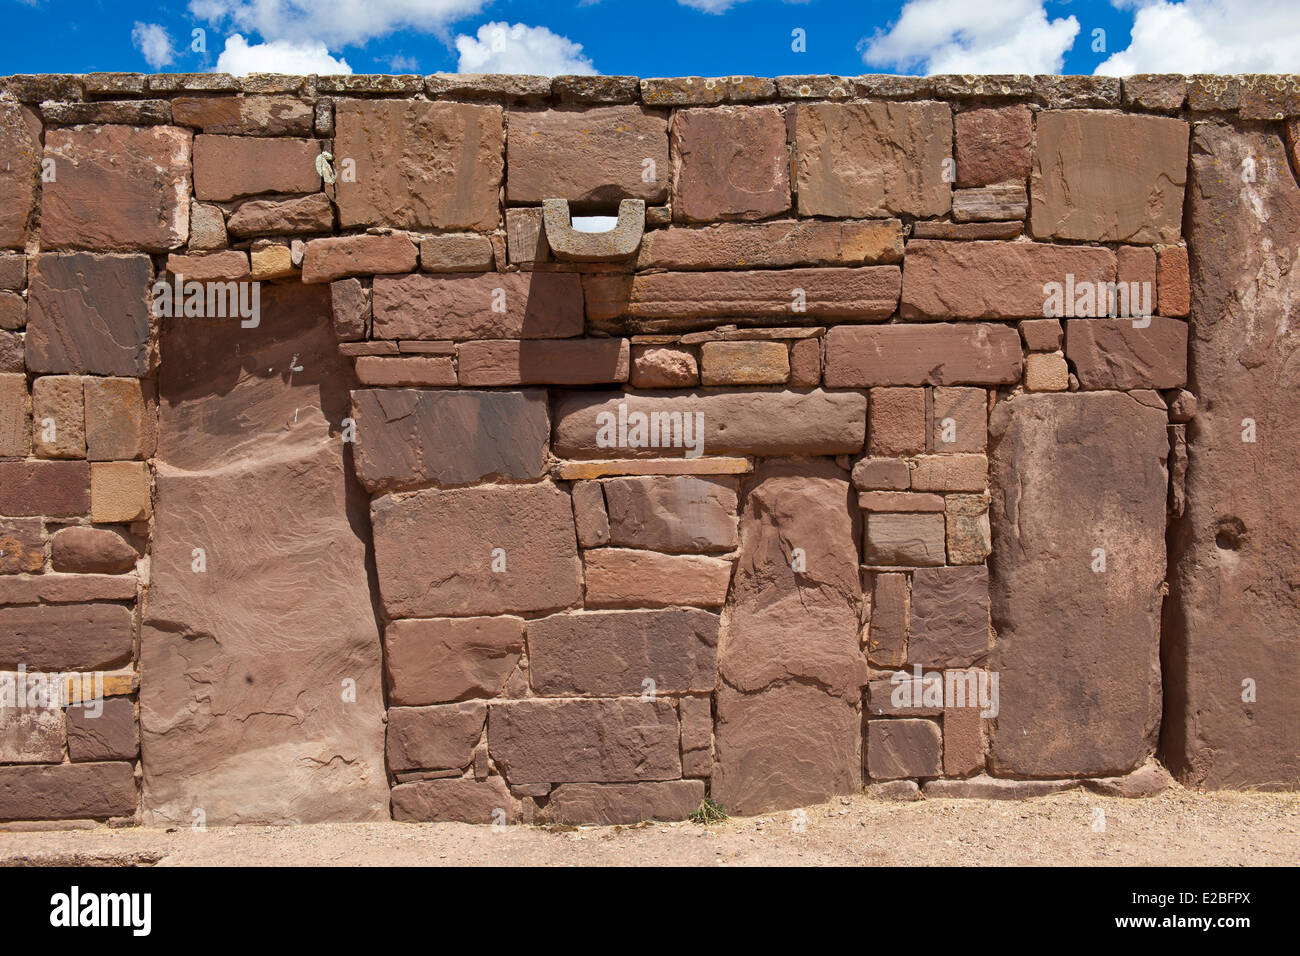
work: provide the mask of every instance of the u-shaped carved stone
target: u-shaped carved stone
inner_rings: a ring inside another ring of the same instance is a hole
[[[548,199],[543,201],[543,219],[548,243],[556,258],[564,261],[607,262],[627,259],[637,251],[644,233],[645,204],[643,200],[627,199],[620,201],[617,222],[613,229],[598,233],[581,232],[573,229],[567,199]]]

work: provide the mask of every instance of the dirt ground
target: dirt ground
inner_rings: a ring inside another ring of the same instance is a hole
[[[1042,865],[1300,865],[1300,794],[1197,793],[1176,787],[1155,798],[1128,801],[1075,791],[1023,802],[937,799],[895,804],[856,795],[805,809],[803,830],[796,815],[787,812],[728,820],[707,826],[689,823],[577,828],[389,823],[161,830],[100,828],[37,832],[0,832],[0,864],[7,865],[520,865]]]

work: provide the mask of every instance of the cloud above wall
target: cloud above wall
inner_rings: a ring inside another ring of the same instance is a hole
[[[1187,0],[1177,3],[1160,0],[1119,0],[1115,6],[1135,11],[1130,46],[1106,59],[1095,71],[1098,75],[1124,76],[1139,73],[1187,73],[1294,72],[1300,69],[1300,5],[1293,0]]]
[[[457,71],[461,73],[509,73],[553,76],[563,74],[591,75],[598,73],[591,60],[582,53],[582,45],[541,26],[489,22],[479,27],[475,36],[457,35],[455,43],[459,56]]]
[[[133,45],[142,55],[150,67],[156,71],[172,63],[175,58],[175,51],[170,36],[164,27],[158,24],[135,22],[131,34]]]
[[[1081,25],[1074,15],[1049,20],[1043,0],[1001,0],[995,3],[981,3],[970,0],[907,0],[896,22],[861,41],[858,48],[865,63],[876,68],[930,74],[1023,73],[1057,73],[1063,68],[1065,53],[1072,47]]]
[[[446,36],[449,24],[464,17],[479,14],[487,0],[190,0],[189,9],[194,16],[214,24],[229,24],[242,31],[255,33],[266,41],[286,40],[298,43],[321,43],[331,49],[364,44],[369,40],[389,35],[400,30],[428,33]]]
[[[349,74],[353,72],[346,60],[332,56],[322,42],[277,40],[265,43],[248,43],[242,35],[236,33],[228,37],[216,65],[216,71],[239,76],[258,72],[292,74]]]

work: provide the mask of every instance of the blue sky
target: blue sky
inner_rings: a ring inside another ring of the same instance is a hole
[[[503,72],[632,74],[642,76],[831,73],[1053,72],[1120,75],[1138,72],[1300,72],[1300,0],[163,0],[0,0],[6,38],[0,42],[0,73],[121,71],[340,72]]]

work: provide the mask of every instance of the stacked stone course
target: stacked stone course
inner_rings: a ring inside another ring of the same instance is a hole
[[[1278,77],[754,77],[256,76],[94,74],[0,77],[0,671],[105,672],[105,710],[0,708],[0,819],[235,823],[373,819],[588,823],[684,818],[708,797],[733,814],[792,808],[869,787],[884,795],[1021,796],[1087,782],[1116,790],[1157,753],[1188,783],[1295,786],[1300,716],[1277,682],[1296,676],[1293,519],[1262,520],[1239,456],[1280,480],[1296,462],[1276,434],[1296,420],[1289,314],[1300,84]],[[627,258],[585,261],[555,237],[541,204],[559,198],[576,217],[644,203],[644,235]],[[258,288],[260,315],[159,314],[157,281]],[[1245,417],[1270,430],[1268,455],[1231,439]],[[1116,319],[1098,299],[1119,287],[1147,308]],[[953,700],[943,687],[997,687],[998,703]],[[1211,625],[1223,605],[1240,629],[1240,648]],[[1236,703],[1242,678],[1260,682],[1258,708]],[[1242,601],[1258,585],[1267,591],[1257,624]],[[1283,567],[1248,548],[1264,538]]]

